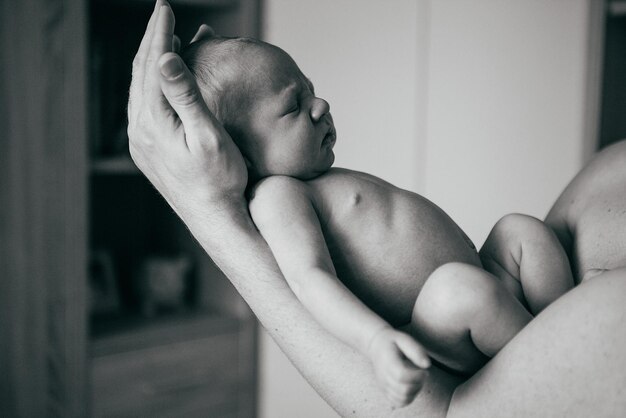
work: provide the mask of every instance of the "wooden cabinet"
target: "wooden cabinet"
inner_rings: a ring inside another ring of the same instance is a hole
[[[90,364],[92,388],[91,406],[94,416],[109,417],[191,417],[251,417],[255,415],[255,321],[245,304],[164,200],[135,167],[129,155],[126,128],[126,105],[132,60],[154,5],[153,1],[139,0],[113,1],[91,0],[88,22],[89,34],[89,210],[90,286],[91,303],[88,307],[90,320]],[[259,25],[258,0],[175,0],[171,2],[176,17],[176,32],[184,43],[189,41],[201,23],[209,23],[219,34],[258,36]]]
[[[603,52],[600,99],[599,144],[599,149],[618,141],[626,137],[626,90],[626,83],[624,75],[626,71],[626,58],[623,51],[626,46],[626,3],[622,1],[611,1],[605,0],[606,15],[604,21],[603,46],[598,48]]]
[[[243,302],[172,211],[131,162],[127,153],[126,105],[132,60],[154,4],[153,0],[22,0],[0,2],[0,109],[0,315],[0,417],[84,416],[226,416],[249,417],[255,416],[256,322]],[[222,34],[259,35],[259,0],[172,0],[177,19],[177,33],[187,43],[200,23],[210,23]],[[182,255],[190,259],[182,305],[162,309],[142,308],[142,287],[136,284],[146,260]],[[92,283],[92,278],[103,279],[104,287]]]
[[[253,337],[253,323],[216,316],[199,316],[174,318],[158,323],[118,332],[95,340],[92,345],[92,386],[94,390],[93,411],[95,417],[153,417],[162,416],[199,417],[245,417],[254,416],[254,353],[250,351],[250,344]]]

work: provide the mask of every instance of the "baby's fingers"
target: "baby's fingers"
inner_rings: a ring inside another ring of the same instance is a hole
[[[392,406],[398,408],[403,407],[409,404],[410,402],[405,397],[401,396],[390,390],[385,393],[387,398],[390,402]]]
[[[422,385],[404,384],[401,385],[395,384],[387,387],[386,394],[387,398],[391,401],[393,405],[397,407],[401,407],[405,406],[409,404],[414,400]]]
[[[402,334],[396,338],[396,344],[405,357],[416,366],[422,369],[429,369],[431,362],[427,352],[423,347],[423,346],[410,336],[406,334]]]
[[[424,384],[428,375],[428,371],[417,368],[408,361],[399,358],[387,366],[386,372],[382,379],[388,394],[393,394],[395,400],[401,404],[406,404],[413,400],[416,394],[420,391]]]

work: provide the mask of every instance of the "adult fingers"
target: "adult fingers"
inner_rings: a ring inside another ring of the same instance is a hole
[[[180,38],[176,35],[173,35],[172,46],[172,51],[179,54],[181,46],[181,42]]]
[[[190,42],[191,43],[204,39],[209,38],[215,36],[215,32],[214,32],[213,28],[205,24],[202,24]]]
[[[152,40],[155,22],[157,18],[162,2],[161,0],[157,0],[155,3],[155,7],[148,22],[145,32],[133,61],[132,70],[132,75],[129,96],[129,104],[128,108],[129,116],[129,120],[134,120],[133,103],[139,96],[144,83],[146,57]]]
[[[400,336],[396,339],[396,343],[406,358],[412,362],[416,366],[422,369],[428,369],[431,364],[427,351],[414,339],[410,336],[405,334]]]
[[[173,44],[174,23],[174,15],[168,3],[164,2],[159,8],[159,12],[155,22],[154,32],[145,66],[146,70],[144,89],[146,89],[147,99],[152,103],[157,102],[161,97],[161,93],[159,85],[159,72],[156,63],[160,56],[166,52],[170,52]]]
[[[163,4],[163,0],[156,0],[154,8],[147,25],[146,30],[143,36],[133,62],[133,69],[142,69],[149,51],[153,36],[155,23],[159,14],[160,8]]]
[[[193,138],[206,138],[207,132],[216,132],[220,129],[217,121],[206,105],[198,87],[195,79],[179,56],[173,53],[166,53],[159,60],[161,87],[162,91],[170,105],[183,123],[188,142]]]

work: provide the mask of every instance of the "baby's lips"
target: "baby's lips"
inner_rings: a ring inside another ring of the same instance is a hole
[[[324,137],[323,140],[323,145],[334,145],[336,141],[336,132],[332,126],[331,127]]]

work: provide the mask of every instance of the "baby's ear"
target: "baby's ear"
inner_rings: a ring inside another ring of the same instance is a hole
[[[215,36],[215,33],[212,27],[208,25],[204,24],[202,24],[190,42],[190,44],[195,42],[198,41],[210,38]]]

